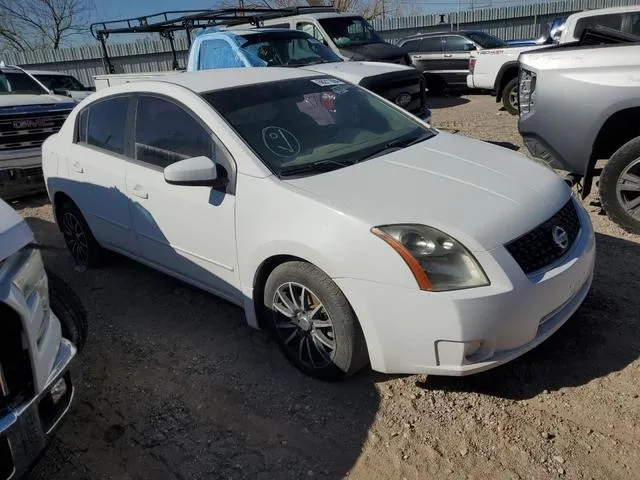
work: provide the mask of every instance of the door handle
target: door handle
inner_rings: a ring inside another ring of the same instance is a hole
[[[144,190],[142,186],[138,184],[136,184],[132,189],[132,193],[136,196],[137,196],[143,199],[147,199],[148,197],[148,193]]]
[[[422,55],[414,55],[413,58],[416,59],[422,59]]]
[[[446,58],[450,58],[454,55],[450,54],[444,54],[444,57]]]
[[[83,173],[83,169],[78,161],[73,161],[71,165],[73,171],[77,172],[78,173]]]

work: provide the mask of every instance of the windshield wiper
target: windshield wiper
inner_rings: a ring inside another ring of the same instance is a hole
[[[325,172],[352,165],[352,163],[346,163],[333,160],[322,160],[319,161],[286,167],[282,168],[277,174],[279,178],[291,176],[303,173],[316,173]]]
[[[398,150],[406,148],[426,140],[433,137],[434,134],[422,132],[418,135],[407,138],[403,137],[391,141],[387,143],[381,148],[380,148],[360,159],[358,162],[375,158],[391,150]]]

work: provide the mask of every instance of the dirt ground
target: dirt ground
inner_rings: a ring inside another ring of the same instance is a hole
[[[391,377],[367,371],[344,383],[328,384],[311,380],[290,367],[266,334],[247,328],[241,309],[124,258],[101,270],[75,271],[55,226],[45,196],[12,204],[28,221],[41,241],[61,247],[46,253],[46,263],[69,282],[82,299],[90,315],[90,338],[80,359],[82,372],[77,404],[48,451],[31,475],[32,479],[292,479],[310,478],[391,479],[469,478],[514,479],[571,478],[601,479],[638,478],[640,467],[640,298],[637,291],[640,268],[640,237],[626,234],[609,222],[592,199],[586,202],[597,231],[598,256],[596,276],[591,294],[573,319],[541,346],[515,362],[489,372],[462,379],[417,376]],[[522,147],[515,118],[501,111],[490,96],[439,97],[431,101],[436,126],[515,149]]]

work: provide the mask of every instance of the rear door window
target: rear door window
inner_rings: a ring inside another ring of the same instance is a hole
[[[445,52],[455,53],[466,52],[473,50],[474,44],[468,39],[460,36],[454,35],[456,36],[445,36]]]
[[[420,41],[419,48],[419,52],[430,53],[441,53],[443,48],[442,43],[442,37],[430,37],[424,38]]]
[[[91,104],[88,108],[88,115],[85,120],[84,115],[86,111],[80,114],[80,131],[79,142],[83,143],[122,155],[125,154],[125,139],[126,135],[125,128],[130,100],[129,97],[115,97]],[[86,122],[86,135],[85,137],[82,130],[84,122]]]
[[[411,53],[418,52],[419,50],[420,41],[421,40],[418,39],[414,40],[410,40],[405,42],[401,45],[407,52]]]

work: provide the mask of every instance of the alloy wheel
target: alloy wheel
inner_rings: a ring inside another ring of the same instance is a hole
[[[326,309],[317,295],[304,285],[293,282],[287,282],[277,288],[272,301],[272,307],[275,328],[286,349],[305,367],[315,369],[321,369],[331,365],[336,346],[335,333],[333,323]]]
[[[630,163],[621,173],[617,180],[616,187],[616,193],[619,204],[627,214],[640,221],[640,157]]]
[[[73,257],[78,264],[85,266],[88,264],[89,256],[89,248],[87,235],[80,220],[71,212],[65,212],[63,215],[61,225],[61,230],[67,245]]]

